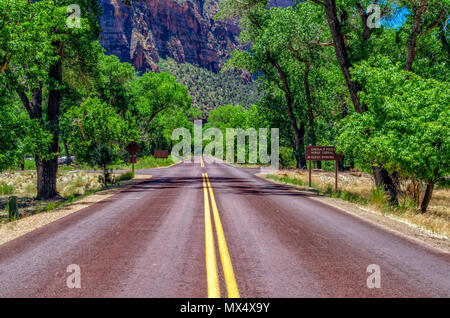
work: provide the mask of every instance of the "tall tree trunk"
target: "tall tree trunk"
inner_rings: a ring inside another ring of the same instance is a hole
[[[411,71],[414,60],[416,56],[417,39],[422,30],[423,18],[424,13],[427,6],[427,0],[421,0],[418,9],[414,11],[414,19],[412,27],[409,41],[407,54],[405,66],[405,70]]]
[[[342,161],[339,161],[337,162],[338,166],[338,171],[342,172],[345,171],[344,162],[344,156],[342,156]]]
[[[391,175],[391,178],[396,189],[396,193],[398,194],[401,193],[402,189],[401,191],[400,179],[400,175],[398,171],[394,171]]]
[[[350,96],[354,105],[356,112],[361,113],[365,112],[367,110],[367,106],[363,104],[361,105],[358,95],[360,88],[358,84],[352,81],[349,70],[352,66],[345,45],[344,37],[341,32],[341,23],[338,19],[337,14],[337,9],[335,0],[326,0],[322,1],[314,0],[312,1],[318,4],[324,6],[327,19],[331,34],[333,39],[333,43],[337,60],[345,79],[350,92]],[[398,203],[397,194],[395,190],[395,186],[392,185],[392,180],[387,171],[383,167],[380,170],[374,171],[374,178],[379,179],[380,183],[387,191],[391,198],[390,202],[394,204]],[[361,8],[363,7],[357,3],[358,10],[363,22],[363,47],[370,37],[371,31],[366,25],[368,16]],[[410,51],[415,54],[415,41],[414,44],[414,51]],[[345,18],[346,14],[341,15]]]
[[[347,53],[343,36],[341,32],[341,25],[337,17],[337,10],[335,0],[325,0],[324,5],[328,23],[329,25],[333,40],[333,44],[335,49],[336,57],[348,86],[351,98],[357,113],[362,113],[368,110],[366,105],[361,105],[358,95],[361,87],[352,81],[349,70],[352,66]],[[388,172],[383,168],[374,169],[374,178],[380,182],[376,186],[383,186],[386,191],[389,195],[391,204],[398,204],[396,187]],[[363,36],[363,42],[367,41],[370,36],[370,30],[365,29]],[[363,20],[367,18],[364,15]]]
[[[348,105],[345,99],[345,96],[343,95],[341,96],[342,100],[341,117],[343,120],[348,114]],[[342,156],[342,160],[340,161],[338,161],[338,170],[342,172],[346,170],[345,169],[344,161],[345,159],[343,154]],[[352,166],[351,168],[353,168]]]
[[[293,52],[297,60],[305,65],[304,76],[304,87],[307,106],[308,111],[309,127],[309,131],[313,144],[315,145],[317,144],[317,140],[314,125],[314,115],[312,105],[312,101],[310,87],[309,82],[310,62],[307,60],[301,58],[300,52],[292,47],[288,48]],[[303,151],[300,155],[302,156],[301,160],[297,159],[297,168],[300,164],[300,167],[306,167],[306,157],[304,160]],[[317,168],[321,169],[321,161],[316,161]],[[304,149],[304,143],[299,145],[300,149]],[[301,124],[303,125],[303,121]]]
[[[372,166],[375,183],[377,187],[384,188],[385,192],[389,195],[390,199],[389,200],[390,204],[394,205],[398,205],[397,191],[397,187],[394,181],[391,177],[387,171],[387,170],[382,167],[374,166]]]
[[[361,3],[358,2],[354,4],[356,5],[357,11],[360,16],[363,28],[363,40],[362,45],[364,50],[367,42],[371,36],[371,29],[368,25],[367,23],[368,21],[369,15],[364,8]],[[375,5],[377,1],[374,1]]]
[[[72,161],[71,158],[67,144],[66,140],[63,137],[62,140],[64,147],[66,155],[66,164],[69,165],[70,165]]]
[[[300,128],[299,130],[301,138],[297,141],[296,146],[296,152],[297,168],[301,168],[302,169],[306,168],[307,163],[306,160],[304,151],[305,147],[304,140],[305,130],[305,126],[303,121],[300,121]]]
[[[333,43],[335,50],[336,57],[349,89],[350,95],[356,111],[359,113],[366,111],[366,106],[361,104],[358,95],[360,88],[357,84],[352,81],[351,76],[349,70],[352,66],[352,65],[349,59],[345,44],[344,38],[341,32],[341,25],[338,19],[337,14],[337,10],[335,0],[325,0],[324,5],[328,23],[329,25],[333,40]]]
[[[434,183],[430,182],[428,184],[427,182],[426,190],[421,205],[421,212],[424,213],[426,212],[429,204],[431,200],[434,187]]]
[[[269,60],[279,74],[282,82],[282,90],[284,91],[285,95],[287,111],[294,134],[295,140],[295,154],[297,161],[297,168],[302,168],[306,167],[306,160],[304,157],[304,143],[305,129],[304,122],[300,120],[300,127],[299,127],[293,110],[294,108],[294,100],[287,79],[286,75],[279,64],[275,61],[269,58]]]
[[[342,96],[342,102],[341,117],[342,119],[348,116],[348,105],[345,99],[345,96]],[[345,167],[344,162],[345,159],[343,155],[342,156],[342,160],[340,161],[338,161],[338,170],[342,172],[345,171]],[[353,168],[352,166],[351,168]]]
[[[37,173],[37,186],[38,190],[37,199],[39,200],[50,199],[54,198],[58,196],[56,189],[56,182],[57,164],[57,160],[43,160],[39,158],[35,158]]]
[[[48,105],[46,115],[46,124],[48,128],[52,133],[53,137],[49,149],[49,153],[58,153],[59,133],[59,120],[61,100],[61,90],[58,86],[62,85],[62,66],[63,42],[55,42],[51,44],[56,47],[59,58],[54,64],[50,66],[49,77],[53,82],[49,89]],[[37,199],[51,199],[58,196],[56,185],[56,180],[58,167],[57,156],[56,154],[53,158],[46,160],[37,159],[36,161],[38,180],[38,188]]]
[[[317,139],[314,124],[315,120],[312,105],[312,101],[309,81],[309,77],[310,65],[309,61],[304,61],[305,66],[304,83],[305,94],[308,111],[309,127],[309,131],[310,135],[313,145],[317,145]],[[321,161],[316,161],[317,168],[320,169],[322,168]]]

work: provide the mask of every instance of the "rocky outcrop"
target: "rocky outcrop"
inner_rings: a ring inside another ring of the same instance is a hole
[[[104,12],[100,21],[102,33],[100,42],[109,54],[113,54],[119,57],[122,62],[131,62],[138,71],[158,71],[158,62],[160,58],[172,58],[179,63],[187,62],[207,69],[214,72],[218,72],[224,62],[238,45],[239,28],[236,24],[217,21],[213,20],[218,8],[218,0],[142,0],[135,2],[130,6],[125,5],[119,0],[98,0]]]

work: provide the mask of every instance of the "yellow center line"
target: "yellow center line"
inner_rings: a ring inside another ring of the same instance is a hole
[[[205,174],[202,173],[204,196],[205,218],[205,246],[206,254],[205,252],[206,260],[207,279],[208,297],[211,298],[221,298],[220,290],[218,272],[215,253],[214,238],[211,219],[210,211],[206,181]]]
[[[204,160],[203,162],[203,157],[201,157],[201,167],[205,167]]]
[[[237,284],[234,273],[229,253],[227,246],[225,237],[216,202],[212,188],[208,176],[205,172],[204,177],[207,182],[207,186],[209,190],[214,219],[217,237],[220,256],[226,284],[228,296],[230,298],[238,298],[240,297]]]

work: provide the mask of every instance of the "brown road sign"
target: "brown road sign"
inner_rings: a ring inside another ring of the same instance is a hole
[[[125,149],[131,156],[134,156],[139,152],[140,148],[138,144],[136,142],[132,141]]]
[[[331,146],[307,146],[306,149],[306,160],[323,161],[323,160],[342,161],[342,155],[340,155],[336,154],[336,152],[335,147]]]
[[[335,189],[337,192],[338,186],[338,166],[337,162],[342,160],[342,155],[338,155],[336,152],[335,147],[331,146],[307,146],[305,153],[306,158],[309,162],[309,185],[311,188],[312,181],[311,179],[312,161],[319,161],[328,160],[335,161]]]
[[[129,159],[129,163],[132,164],[136,164],[137,162],[137,157],[135,156],[131,156]]]
[[[169,150],[155,150],[154,153],[154,158],[162,158],[167,159],[169,154],[168,151]]]

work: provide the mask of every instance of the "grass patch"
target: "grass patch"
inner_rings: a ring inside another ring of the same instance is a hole
[[[275,175],[267,175],[266,177],[273,180],[285,183],[290,184],[301,186],[305,185],[304,184],[302,180],[293,178],[283,177],[279,177]]]
[[[124,181],[130,180],[134,179],[135,176],[133,172],[132,171],[128,171],[128,172],[123,173],[118,176],[116,180],[119,182]]]
[[[312,181],[312,187],[321,195],[328,197],[340,199],[360,205],[385,214],[389,214],[404,219],[409,222],[431,231],[437,234],[450,237],[450,190],[445,186],[439,187],[435,190],[427,212],[421,214],[415,201],[406,195],[399,195],[399,206],[394,206],[390,205],[383,189],[376,188],[370,175],[365,175],[361,177],[355,176],[349,173],[343,173],[339,175],[339,191],[334,191],[334,174],[326,172],[313,174]],[[295,170],[286,170],[270,175],[266,175],[266,178],[280,182],[300,186],[304,186],[308,185],[308,173],[304,171]]]
[[[1,186],[0,184],[0,195],[6,195],[13,194],[15,189],[14,186],[6,184],[2,184]]]
[[[135,165],[135,169],[149,169],[169,166],[175,163],[171,157],[169,156],[170,157],[166,159],[160,158],[155,158],[152,156],[147,156],[149,157],[144,157],[139,159],[137,163]],[[130,169],[131,165],[132,164],[116,164],[118,165],[113,165],[110,167],[114,170],[126,170]]]
[[[116,183],[107,187],[103,187],[98,181],[98,176],[95,174],[90,174],[84,172],[64,173],[58,174],[58,191],[63,198],[51,201],[34,201],[35,191],[31,196],[27,196],[24,192],[20,192],[19,198],[19,215],[17,219],[23,217],[40,213],[52,211],[73,203],[97,192],[100,191],[121,186],[121,181],[131,180],[134,176],[132,172],[127,172],[119,176]],[[7,204],[8,196],[0,196],[0,225],[14,220],[8,220],[8,215]],[[17,179],[23,180],[21,174],[25,174],[33,181],[32,173],[26,172],[16,172],[8,176],[15,175]],[[3,175],[0,175],[0,183],[2,180]],[[36,188],[34,184],[34,189]]]
[[[338,189],[336,192],[331,184],[319,185],[313,182],[311,184],[311,188],[315,189],[320,194],[328,197],[340,199],[354,203],[363,205],[367,205],[376,206],[380,208],[384,208],[389,205],[386,203],[385,192],[381,189],[373,189],[369,197],[362,197],[360,193],[354,192],[347,189]],[[303,186],[310,184],[301,179],[284,176],[271,175],[267,175],[266,177],[273,180],[288,184]]]
[[[45,207],[45,211],[50,211],[56,209],[58,207],[58,203],[56,202],[52,202],[48,203]]]
[[[138,162],[135,165],[135,169],[147,169],[170,166],[176,162],[169,155],[169,158],[165,159],[160,158],[156,159],[152,156],[147,156],[145,157],[139,158]],[[97,167],[88,165],[75,162],[70,165],[60,165],[57,170],[63,172],[77,170],[86,171],[97,170]],[[130,169],[131,165],[126,163],[121,162],[113,165],[109,168],[116,170],[126,170]],[[36,170],[35,162],[27,160],[25,163],[25,171],[32,171]],[[19,167],[13,167],[11,171],[19,171],[22,169]]]

